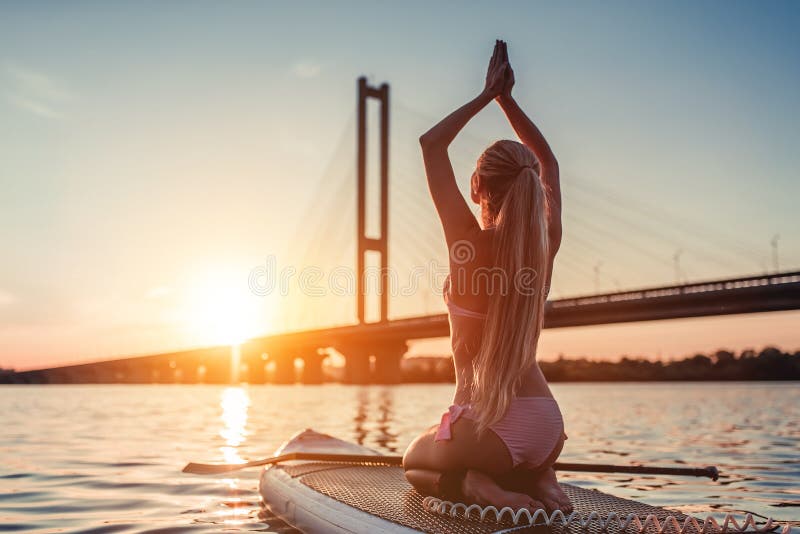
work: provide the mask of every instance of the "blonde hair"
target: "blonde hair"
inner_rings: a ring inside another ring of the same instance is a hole
[[[473,379],[471,401],[477,413],[478,431],[482,432],[502,418],[520,386],[522,374],[535,364],[537,343],[542,327],[546,294],[545,287],[549,254],[546,193],[539,175],[539,165],[531,150],[516,141],[503,140],[493,143],[479,158],[476,172],[480,178],[482,207],[495,224],[494,245],[495,268],[501,269],[508,281],[500,291],[489,289],[489,305],[480,349],[473,361]]]

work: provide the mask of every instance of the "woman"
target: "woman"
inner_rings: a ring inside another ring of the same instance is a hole
[[[521,508],[572,511],[569,499],[559,487],[553,467],[566,439],[561,412],[536,361],[536,350],[554,258],[561,242],[561,207],[558,164],[544,137],[510,95],[515,81],[504,42],[497,40],[488,70],[485,87],[480,95],[445,118],[420,138],[429,188],[442,223],[450,254],[450,275],[444,291],[450,317],[452,346],[456,371],[456,390],[453,403],[438,424],[417,438],[407,449],[403,460],[406,477],[421,493],[480,504]],[[498,102],[522,143],[508,140],[495,141],[480,157],[471,179],[471,199],[481,208],[481,225],[475,218],[459,190],[448,155],[448,146],[467,122],[494,99]]]

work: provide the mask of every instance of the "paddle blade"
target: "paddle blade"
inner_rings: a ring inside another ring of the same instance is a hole
[[[182,472],[186,473],[202,475],[217,474],[237,471],[248,465],[246,464],[206,464],[189,462],[183,469]]]

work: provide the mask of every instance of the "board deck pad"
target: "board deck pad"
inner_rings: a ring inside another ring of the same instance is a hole
[[[509,520],[503,522],[456,519],[434,513],[424,509],[422,503],[423,496],[416,492],[406,480],[401,467],[377,465],[312,462],[298,465],[286,465],[277,467],[313,490],[352,507],[407,527],[425,532],[448,534],[478,534],[496,532],[515,527]],[[597,511],[605,521],[611,511],[624,518],[629,513],[635,514],[643,521],[650,513],[661,521],[669,515],[675,516],[682,525],[686,516],[681,513],[609,495],[596,490],[582,488],[571,484],[561,483],[562,487],[569,497],[575,510],[585,519],[590,511]],[[589,532],[596,534],[601,532],[600,525],[593,520],[587,529],[581,529],[579,525],[563,526],[515,528],[513,532]],[[621,532],[617,525],[607,527],[606,532]],[[647,533],[657,533],[657,528],[648,525]],[[629,526],[626,532],[636,532],[635,527]],[[670,527],[669,532],[675,531]]]
[[[352,454],[374,456],[376,462],[294,461],[269,467],[262,473],[260,490],[269,507],[269,495],[274,494],[278,500],[274,512],[292,525],[294,519],[315,533],[329,532],[336,525],[348,525],[341,514],[346,509],[358,513],[359,532],[369,532],[369,516],[375,519],[376,530],[384,530],[387,524],[414,531],[438,534],[475,534],[509,532],[576,534],[586,532],[592,534],[608,533],[619,534],[621,530],[616,519],[603,530],[599,521],[593,520],[584,528],[577,524],[565,525],[558,519],[550,526],[532,526],[514,525],[510,519],[497,523],[493,517],[481,522],[476,514],[473,519],[443,515],[424,509],[422,497],[406,480],[401,467],[380,464],[381,452],[308,429],[294,435],[276,451],[276,455],[294,452],[311,452],[327,454]],[[613,496],[594,489],[587,489],[572,484],[560,483],[572,502],[574,509],[585,522],[590,512],[597,512],[604,523],[612,512],[624,520],[630,514],[635,514],[643,524],[648,515],[656,516],[667,534],[678,533],[672,525],[664,526],[664,519],[671,515],[676,518],[681,529],[687,516],[679,512]],[[313,496],[334,502],[340,507],[338,513],[324,506]],[[658,534],[658,529],[652,523],[647,526],[646,534]],[[636,534],[635,522],[625,530],[626,534]],[[698,530],[689,525],[684,534],[694,534]],[[292,487],[303,488],[304,492],[292,491]]]

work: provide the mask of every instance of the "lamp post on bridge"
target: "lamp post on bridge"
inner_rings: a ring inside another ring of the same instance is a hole
[[[779,234],[775,234],[772,239],[770,243],[772,248],[773,262],[774,272],[776,273],[780,272],[779,265],[778,247],[778,243],[780,236]]]

